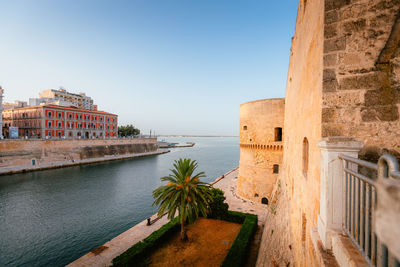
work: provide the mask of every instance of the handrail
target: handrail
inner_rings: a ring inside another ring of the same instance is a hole
[[[339,154],[339,158],[347,161],[350,162],[357,164],[361,166],[369,168],[377,171],[378,169],[378,165],[374,163],[369,162],[355,158],[342,154]]]

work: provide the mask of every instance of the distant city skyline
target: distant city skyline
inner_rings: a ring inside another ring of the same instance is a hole
[[[224,135],[237,136],[239,131],[239,106],[245,102],[265,98],[284,97],[291,41],[294,32],[298,1],[291,0],[283,1],[115,1],[6,1],[1,1],[2,19],[0,53],[2,60],[0,67],[0,85],[4,88],[4,102],[25,101],[37,97],[42,90],[63,87],[73,93],[83,92],[92,97],[99,109],[116,114],[120,125],[132,124],[146,134],[151,130],[164,135]]]

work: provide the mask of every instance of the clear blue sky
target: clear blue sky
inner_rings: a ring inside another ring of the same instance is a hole
[[[26,100],[30,97],[37,97],[40,90],[63,87],[72,92],[83,92],[92,97],[101,110],[119,114],[119,124],[132,123],[146,133],[151,129],[164,134],[237,135],[239,126],[239,105],[244,102],[266,98],[284,97],[291,39],[294,32],[298,0],[271,1],[233,0],[134,0],[130,1],[66,0],[48,1],[36,0],[24,1],[12,0],[8,1],[0,0],[1,19],[0,34],[0,83],[5,91],[5,101]]]

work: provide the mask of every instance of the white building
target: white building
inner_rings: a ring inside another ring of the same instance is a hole
[[[39,95],[40,99],[44,98],[48,98],[53,100],[51,102],[60,100],[72,103],[72,105],[78,108],[83,109],[90,110],[94,110],[93,100],[84,93],[77,94],[68,92],[64,89],[51,89],[47,90],[43,90]]]

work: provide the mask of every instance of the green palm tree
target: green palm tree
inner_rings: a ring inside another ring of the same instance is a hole
[[[186,221],[192,223],[200,214],[206,218],[209,207],[209,203],[212,199],[212,193],[209,185],[200,181],[200,178],[205,177],[204,171],[196,174],[194,172],[198,165],[195,160],[187,159],[174,160],[173,168],[170,175],[161,178],[162,181],[167,181],[167,184],[159,187],[153,191],[153,196],[155,199],[153,205],[159,205],[158,215],[161,216],[164,212],[168,212],[168,217],[171,221],[175,216],[176,212],[178,212],[178,218],[181,224],[181,240],[186,242],[187,238],[184,226]]]

